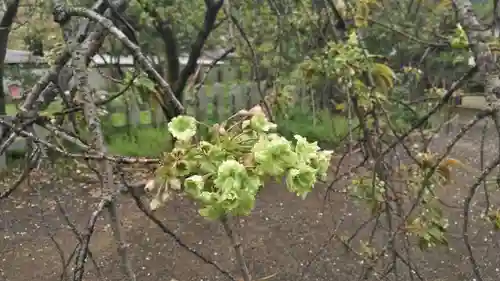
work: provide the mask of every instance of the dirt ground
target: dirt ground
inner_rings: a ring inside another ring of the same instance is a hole
[[[247,262],[254,279],[274,275],[267,280],[285,281],[296,280],[348,280],[357,279],[364,265],[332,236],[334,232],[340,235],[351,235],[369,216],[362,206],[357,206],[338,193],[332,193],[328,200],[324,201],[327,184],[318,184],[313,193],[303,200],[288,192],[282,184],[270,184],[262,190],[256,207],[251,216],[241,219],[237,231],[241,234]],[[86,224],[98,198],[94,194],[92,184],[76,183],[74,179],[58,181],[39,174],[32,177],[32,188],[25,187],[0,202],[0,281],[48,281],[61,280],[62,259],[67,260],[75,248],[77,240],[58,209],[58,199],[72,222],[81,230]],[[177,280],[181,281],[228,280],[223,275],[180,246],[168,235],[163,232],[138,209],[131,198],[125,195],[119,199],[122,222],[126,235],[132,266],[140,281]],[[467,193],[466,186],[472,182],[470,172],[456,174],[456,183],[441,193],[447,204],[461,207],[446,209],[450,219],[449,246],[432,249],[427,254],[413,248],[413,258],[418,265],[422,280],[433,280],[449,281],[474,280],[461,235],[461,228],[463,217],[461,206]],[[189,200],[177,198],[156,214],[182,241],[237,277],[239,273],[236,267],[232,248],[219,223],[207,221],[197,215],[196,208]],[[500,235],[494,232],[490,224],[480,218],[480,210],[484,209],[484,191],[476,194],[471,218],[470,237],[475,257],[480,265],[484,281],[497,280],[500,275]],[[122,280],[115,245],[105,218],[99,220],[91,242],[92,257],[96,265],[88,261],[84,281]],[[472,167],[479,169],[479,155],[480,143],[477,130],[458,143],[452,154]],[[499,151],[493,136],[486,144],[487,159],[491,160]],[[442,136],[436,141],[435,150],[441,149],[450,141],[450,136]],[[401,270],[401,276],[388,275],[389,280],[409,281],[406,268]],[[360,157],[352,156],[343,165],[343,171],[358,162]],[[500,202],[500,196],[491,192],[492,204]],[[341,190],[346,184],[341,181],[335,186],[335,190]]]

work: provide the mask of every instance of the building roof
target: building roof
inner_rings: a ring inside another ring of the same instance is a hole
[[[17,50],[7,49],[6,55],[4,63],[7,64],[29,64],[44,63],[44,58],[42,57],[33,55],[30,51]],[[93,57],[92,61],[98,66],[110,64],[120,63],[120,65],[134,65],[134,60],[132,55],[118,57],[105,54],[98,54]],[[208,65],[215,59],[221,56],[225,51],[222,49],[216,49],[203,52],[202,56],[199,58],[198,63],[204,65]],[[185,65],[188,60],[188,54],[182,54],[179,59],[181,65]],[[149,59],[157,61],[159,58],[151,58]],[[220,60],[217,64],[224,64]]]
[[[124,56],[113,56],[106,54],[98,54],[93,57],[92,61],[99,66],[110,64],[114,64],[118,63],[121,65],[134,65],[134,59],[132,55]],[[212,63],[216,59],[217,59],[224,54],[225,50],[215,50],[213,51],[207,51],[203,52],[202,56],[198,59],[198,63],[202,65],[208,65]],[[189,54],[182,54],[179,58],[180,64],[183,65],[187,64]],[[150,61],[158,62],[158,57],[149,57]],[[218,65],[223,64],[223,61],[218,61],[217,63]]]
[[[134,65],[134,59],[132,55],[126,56],[119,56],[121,57],[107,55],[107,54],[98,55],[94,56],[92,60],[97,66],[101,66],[109,64],[114,64],[118,63],[123,66],[130,66]],[[200,58],[198,61],[199,64],[206,65],[210,64],[214,60],[212,59],[204,58]],[[188,60],[188,56],[181,56],[179,59],[181,65],[185,65]],[[148,58],[152,61],[158,61],[158,58]],[[220,60],[217,64],[224,64]]]

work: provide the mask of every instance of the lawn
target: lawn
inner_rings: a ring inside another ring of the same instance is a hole
[[[17,113],[17,109],[15,104],[7,104],[6,107],[6,111],[7,115],[12,116],[13,116]]]

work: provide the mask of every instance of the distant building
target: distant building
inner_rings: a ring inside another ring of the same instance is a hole
[[[33,55],[30,51],[8,49],[6,55],[4,63],[5,64],[4,85],[4,93],[8,93],[13,100],[21,98],[23,90],[25,84],[32,86],[39,77],[43,75],[48,69],[45,59],[42,57]],[[107,90],[109,86],[116,83],[110,82],[107,77],[112,76],[113,68],[117,63],[126,70],[135,66],[133,56],[113,56],[106,54],[96,54],[91,61],[91,67],[89,73],[89,80],[92,81],[92,86],[99,90]],[[217,49],[204,52],[197,62],[201,65],[209,65],[224,53],[224,49]],[[180,62],[181,66],[186,64],[188,60],[188,54],[180,56]],[[67,75],[71,76],[71,70],[68,68],[64,68],[60,75]],[[228,69],[223,76],[233,76],[234,72]],[[63,91],[68,90],[68,85],[59,85]],[[214,72],[214,76],[213,80],[218,80],[219,74]],[[151,62],[158,63],[158,58],[150,58]],[[223,65],[224,61],[219,61],[216,65]],[[59,79],[64,82],[67,79]]]

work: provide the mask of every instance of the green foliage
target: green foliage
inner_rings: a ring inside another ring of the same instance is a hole
[[[441,209],[438,207],[428,207],[430,208],[425,208],[423,212],[417,217],[410,221],[407,227],[407,231],[412,235],[417,236],[418,240],[418,244],[420,249],[425,250],[432,248],[438,245],[448,245],[448,241],[445,235],[448,224],[447,219],[444,218]]]
[[[410,89],[419,84],[423,72],[420,69],[412,67],[404,67],[402,72],[397,74],[397,83],[391,92],[390,97],[390,102],[387,103],[385,108],[394,129],[399,132],[405,132],[416,124],[430,109],[436,102],[428,99],[423,102],[410,103]],[[427,91],[425,97],[432,97],[434,96],[432,91]],[[424,128],[427,128],[430,124],[425,123]]]
[[[500,209],[496,209],[498,210],[490,211],[489,215],[488,213],[488,218],[489,220],[492,224],[495,230],[500,230]]]
[[[158,48],[158,46],[165,46],[166,42],[163,41],[162,36],[155,28],[157,21],[149,11],[153,11],[154,15],[159,17],[159,19],[170,27],[176,40],[177,46],[182,53],[190,50],[191,45],[199,32],[203,27],[203,23],[206,9],[204,0],[173,0],[169,1],[153,0],[135,0],[130,2],[130,6],[128,10],[138,30],[144,30],[138,34],[138,40],[143,50],[149,53],[164,57],[165,47]],[[220,43],[221,28],[213,31],[213,35],[209,37],[206,43],[207,48],[212,48]],[[222,12],[219,12],[218,17],[222,17]]]
[[[385,201],[384,194],[387,188],[385,182],[380,180],[378,177],[373,178],[367,177],[353,180],[351,185],[348,188],[351,195],[355,199],[357,203],[367,204],[370,208],[373,214],[375,214],[379,212],[383,209]]]
[[[457,24],[454,35],[451,37],[450,42],[452,47],[455,48],[459,49],[462,48],[467,48],[469,45],[468,39],[466,34],[465,31],[460,24]]]
[[[182,182],[184,194],[203,204],[199,214],[211,219],[217,219],[228,214],[237,215],[248,215],[254,207],[256,196],[259,190],[267,180],[272,178],[279,179],[285,177],[288,190],[304,198],[312,190],[317,178],[325,178],[328,169],[332,152],[321,150],[316,143],[311,143],[299,135],[295,135],[296,144],[273,132],[277,126],[268,121],[262,110],[258,106],[249,111],[241,111],[224,122],[211,127],[210,135],[200,140],[193,140],[200,126],[207,126],[188,116],[180,116],[173,119],[168,126],[169,132],[176,138],[175,147],[164,155],[163,164],[157,171],[157,179],[153,181],[160,185],[150,207],[156,208],[168,198],[171,191],[179,189]]]
[[[386,210],[387,206],[396,201],[402,202],[403,201],[415,202],[417,200],[416,210],[406,224],[405,229],[406,234],[417,238],[419,249],[424,250],[441,245],[446,246],[448,242],[446,237],[446,233],[448,226],[448,220],[445,218],[440,205],[439,198],[436,194],[436,189],[446,185],[449,181],[449,165],[457,161],[453,159],[449,159],[438,171],[431,174],[430,169],[432,165],[432,159],[430,154],[419,154],[418,158],[421,163],[408,166],[402,166],[401,169],[404,173],[402,189],[394,192],[395,187],[373,175],[361,176],[353,180],[351,184],[348,188],[348,192],[358,204],[368,206],[373,215],[378,214]]]
[[[395,74],[391,68],[384,64],[375,61],[379,56],[370,53],[360,45],[358,34],[353,30],[349,35],[347,42],[330,42],[315,55],[299,64],[291,76],[290,83],[303,82],[305,77],[306,82],[312,85],[317,85],[332,80],[336,82],[337,87],[344,96],[343,100],[356,98],[359,106],[365,109],[369,109],[378,104],[387,102],[387,95],[394,86]]]

